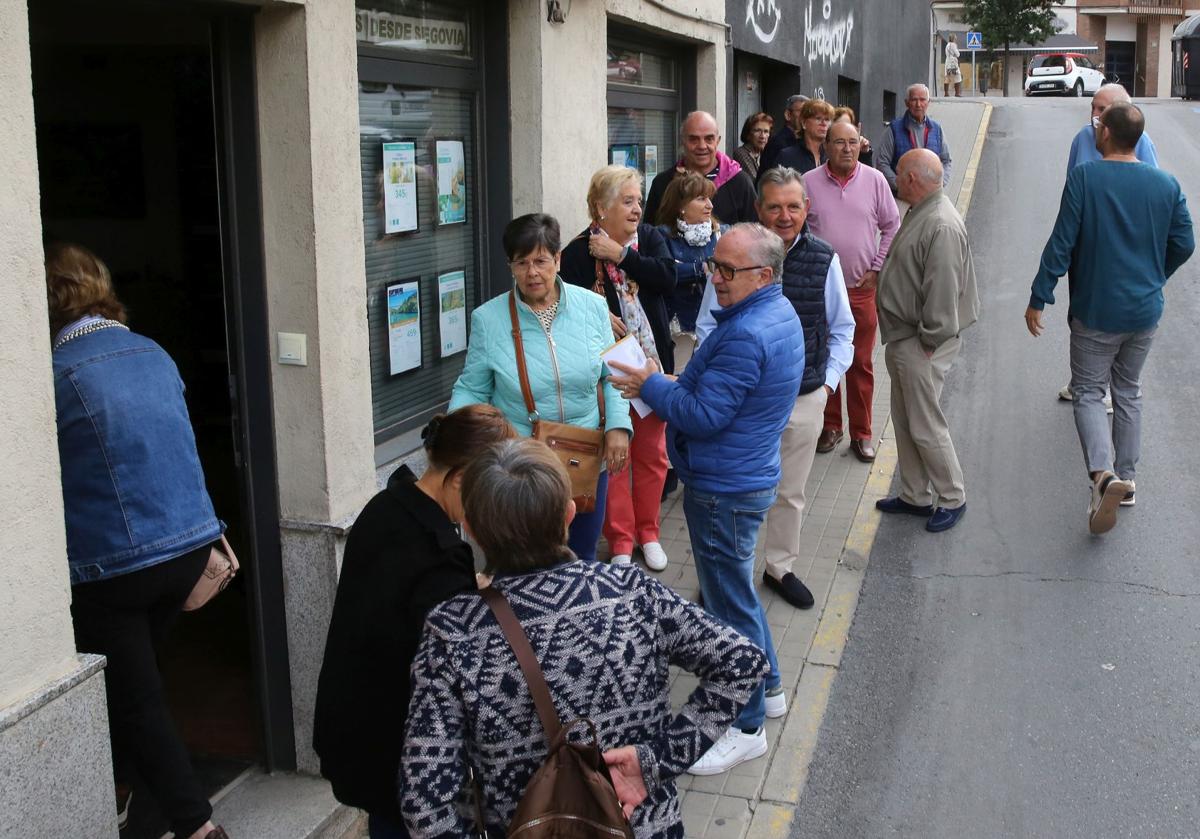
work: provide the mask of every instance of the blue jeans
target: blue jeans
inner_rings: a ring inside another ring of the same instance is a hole
[[[368,819],[368,833],[369,839],[409,839],[410,834],[402,822],[394,822],[391,817],[371,812]]]
[[[764,610],[756,590],[754,577],[755,551],[759,530],[776,497],[775,489],[736,495],[716,495],[686,487],[683,503],[705,609],[765,650],[771,669],[764,684],[757,687],[734,724],[738,728],[755,730],[763,724],[765,717],[765,689],[780,686],[781,680],[776,654]]]
[[[600,536],[605,514],[608,483],[608,474],[606,470],[600,473],[597,489],[597,498],[595,510],[590,513],[576,515],[568,529],[568,545],[578,558],[585,561],[596,561],[596,550]]]

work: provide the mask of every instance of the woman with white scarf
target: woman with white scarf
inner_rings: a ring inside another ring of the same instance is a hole
[[[712,258],[717,241],[728,225],[722,225],[712,216],[714,187],[711,181],[697,173],[687,172],[674,179],[665,192],[658,216],[659,230],[666,238],[668,248],[675,262],[676,282],[675,293],[668,302],[669,315],[677,318],[682,332],[694,337],[697,318],[708,279],[707,261]]]
[[[648,357],[654,359],[666,374],[674,371],[674,354],[666,302],[676,286],[675,265],[662,234],[651,225],[642,223],[642,176],[636,169],[615,165],[603,167],[592,176],[587,198],[591,224],[562,251],[560,275],[565,282],[588,288],[607,298],[614,341],[632,333]],[[669,562],[659,539],[659,509],[668,466],[664,422],[652,412],[642,418],[632,409],[633,435],[629,452],[629,470],[610,477],[603,533],[610,546],[613,564],[630,563],[635,546],[641,546],[647,568],[661,572]]]

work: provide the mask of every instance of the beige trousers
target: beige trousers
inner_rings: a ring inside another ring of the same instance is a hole
[[[945,377],[960,349],[961,339],[956,337],[945,342],[929,358],[916,336],[887,344],[885,348],[885,363],[891,379],[890,408],[897,449],[901,499],[912,505],[936,505],[956,509],[965,503],[965,489],[963,475],[940,403]]]
[[[800,396],[796,400],[781,439],[780,449],[782,469],[775,502],[769,512],[766,520],[764,549],[767,571],[773,578],[780,580],[790,572],[799,554],[800,533],[806,500],[805,487],[815,458],[817,440],[823,427],[827,393],[823,386],[814,391]]]

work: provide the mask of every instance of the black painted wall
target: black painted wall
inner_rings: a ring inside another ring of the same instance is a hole
[[[820,96],[835,104],[855,104],[842,101],[857,84],[859,117],[869,138],[877,135],[884,120],[884,91],[894,91],[898,110],[903,111],[904,88],[914,82],[928,83],[930,47],[930,14],[928,0],[727,0],[726,18],[731,27],[732,49],[768,57],[797,67],[800,87],[791,93]],[[785,102],[766,101],[763,106],[779,119]],[[729,92],[729,114],[736,114],[736,94],[732,77]],[[735,125],[725,132],[731,148],[737,146]],[[729,67],[734,67],[731,49]]]

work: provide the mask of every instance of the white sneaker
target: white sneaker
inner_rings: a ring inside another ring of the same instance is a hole
[[[610,565],[629,565],[631,562],[631,555],[627,554],[620,554],[616,555],[613,555],[610,560]]]
[[[775,719],[783,717],[786,713],[788,708],[786,692],[782,686],[767,690],[765,697],[765,713],[768,718]]]
[[[641,545],[646,566],[651,570],[657,572],[662,571],[668,566],[668,557],[659,542],[652,542]]]
[[[1119,478],[1111,471],[1105,470],[1098,474],[1093,483],[1088,515],[1090,532],[1094,534],[1106,533],[1114,527],[1117,521],[1116,512],[1119,505],[1131,488],[1130,483]]]
[[[1069,385],[1069,384],[1062,387],[1058,393],[1058,399],[1064,401],[1073,401],[1073,394]]]
[[[1135,491],[1136,490],[1135,481],[1131,480],[1127,482],[1129,487],[1128,491],[1120,502],[1120,506],[1129,507],[1135,506],[1136,502]]]
[[[760,757],[766,754],[768,747],[764,728],[760,727],[755,734],[747,734],[732,726],[697,762],[688,769],[689,774],[703,776],[721,774],[746,761]]]

